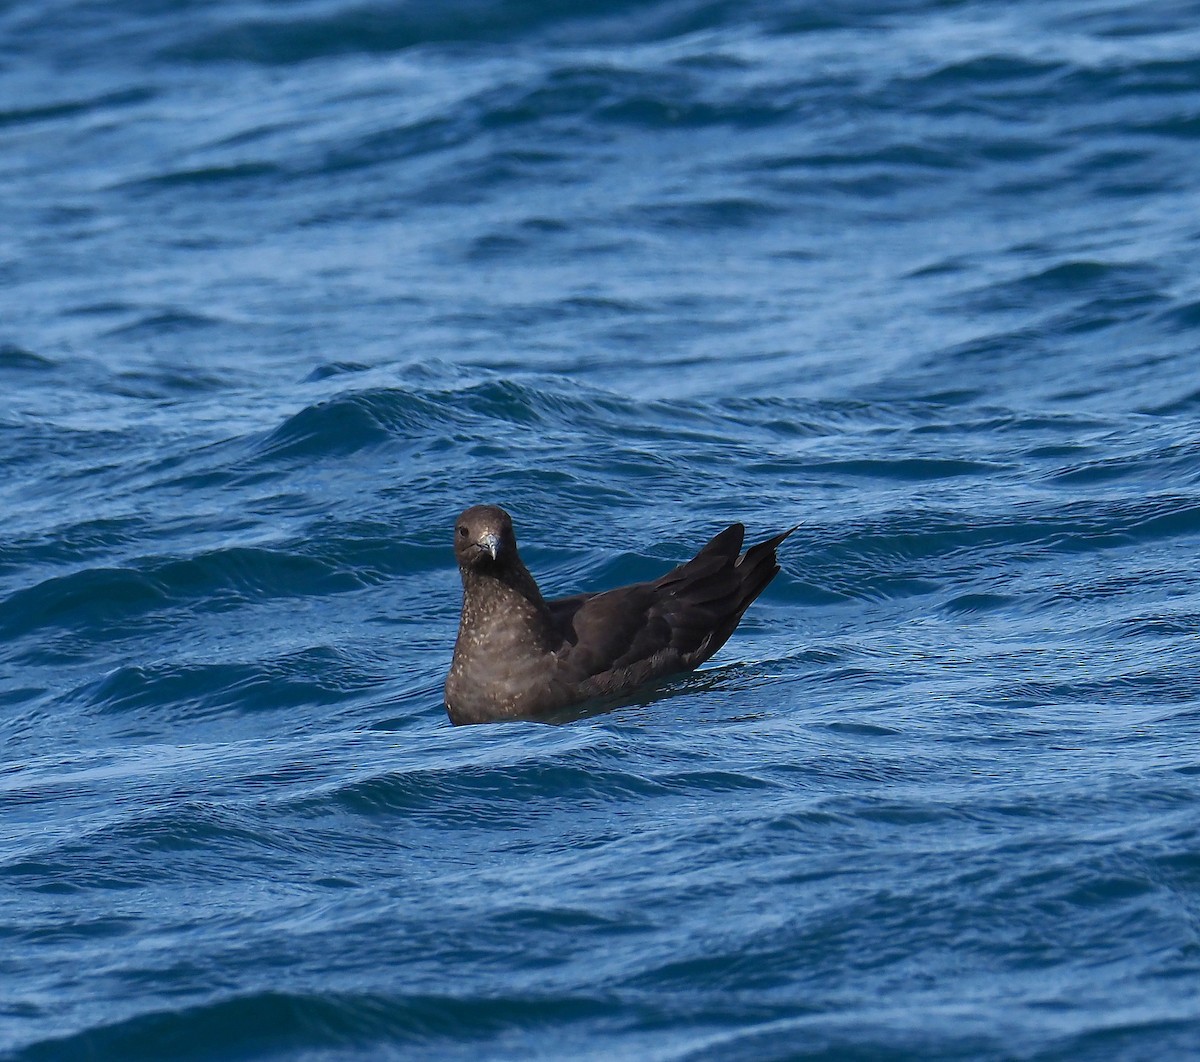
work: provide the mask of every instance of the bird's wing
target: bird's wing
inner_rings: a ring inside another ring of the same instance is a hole
[[[559,660],[576,681],[609,674],[624,674],[644,668],[656,674],[694,665],[692,658],[708,648],[714,637],[726,638],[749,601],[743,602],[745,589],[737,561],[744,534],[743,526],[736,523],[712,539],[695,557],[654,581],[629,585],[602,593],[580,595],[548,603],[565,636]]]

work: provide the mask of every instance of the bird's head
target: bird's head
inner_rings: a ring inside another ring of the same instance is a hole
[[[508,562],[516,557],[516,542],[511,519],[508,513],[494,505],[477,505],[463,511],[456,521],[454,535],[455,554],[459,566],[464,572],[470,569],[483,569]]]

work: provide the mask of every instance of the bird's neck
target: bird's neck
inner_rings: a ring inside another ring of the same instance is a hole
[[[546,612],[546,604],[532,575],[520,560],[511,561],[502,568],[481,571],[472,569],[461,570],[465,594],[493,595],[504,596],[514,594],[526,600],[540,611]]]
[[[464,599],[462,622],[464,626],[470,623],[485,631],[495,622],[510,623],[511,619],[518,617],[525,621],[522,625],[539,648],[548,648],[552,638],[554,624],[548,607],[535,581],[524,565],[518,562],[507,564],[503,570],[494,572],[466,570],[462,572]]]

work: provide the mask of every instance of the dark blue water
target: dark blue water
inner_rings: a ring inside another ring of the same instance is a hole
[[[1177,1059],[1200,1049],[1200,3],[1069,0],[803,4],[652,0],[643,3],[15,0],[0,8],[0,1049],[10,1059]],[[440,699],[460,604],[449,534],[457,511],[484,500],[512,510],[527,561],[551,595],[655,576],[735,518],[757,539],[798,521],[780,575],[707,669],[640,703],[569,725],[448,726]]]

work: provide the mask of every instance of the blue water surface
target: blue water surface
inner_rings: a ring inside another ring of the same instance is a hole
[[[1180,1059],[1200,1051],[1200,3],[1130,0],[791,2],[412,0],[10,0],[0,17],[0,1058],[33,1060],[130,1059]],[[656,576],[736,519],[757,539],[799,522],[781,554],[782,572],[707,668],[613,712],[558,727],[524,723],[452,729],[440,701],[460,606],[449,532],[459,509],[486,500],[511,509],[526,561],[551,595]]]

